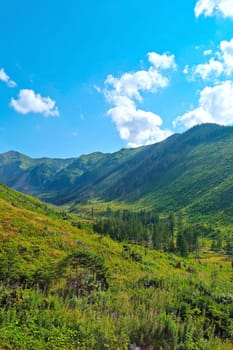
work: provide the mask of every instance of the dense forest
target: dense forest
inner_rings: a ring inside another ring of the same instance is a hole
[[[210,225],[196,224],[192,225],[183,223],[182,214],[175,215],[172,213],[167,216],[160,217],[158,213],[154,211],[148,211],[142,210],[138,212],[134,212],[127,210],[121,210],[113,211],[108,207],[106,211],[100,216],[97,219],[93,226],[95,231],[101,234],[108,235],[113,239],[120,241],[133,242],[162,251],[180,254],[182,257],[186,257],[192,251],[198,259],[203,238],[207,238],[212,241],[211,247],[213,251],[224,251],[231,256],[233,255],[233,239],[231,234],[224,234],[218,229]]]

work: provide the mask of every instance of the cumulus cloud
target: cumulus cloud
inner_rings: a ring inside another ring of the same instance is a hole
[[[141,110],[136,104],[143,102],[142,92],[150,92],[154,93],[160,89],[169,86],[169,79],[163,74],[162,70],[175,69],[176,67],[174,55],[164,54],[160,55],[154,52],[150,52],[148,55],[148,60],[151,66],[146,70],[140,70],[135,72],[125,73],[118,78],[111,75],[109,75],[105,81],[105,86],[104,93],[106,100],[113,106],[108,110],[108,114],[112,119],[116,126],[121,138],[126,141],[130,147],[135,147],[161,141],[173,133],[169,130],[163,130],[160,128],[162,125],[162,118],[153,112]]]
[[[0,72],[0,81],[4,82],[9,87],[15,87],[17,85],[16,82],[15,82],[12,80],[10,78],[6,73],[3,67],[2,69],[1,67]]]
[[[148,59],[149,61],[155,68],[160,69],[165,69],[176,68],[175,57],[174,55],[170,55],[166,54],[165,53],[161,55],[155,52],[151,52],[149,53],[148,54]]]
[[[27,89],[22,89],[20,91],[17,99],[12,98],[10,104],[17,112],[21,114],[36,113],[40,113],[47,117],[48,116],[58,116],[59,114],[58,108],[56,107],[56,103],[49,97],[43,97],[39,94],[35,93],[33,90]]]
[[[219,15],[225,18],[228,17],[233,18],[233,0],[198,0],[196,4],[194,12],[195,12],[195,16],[198,17],[201,15],[208,17],[212,16]]]
[[[197,65],[193,73],[197,76],[198,75],[204,80],[206,80],[219,77],[224,71],[224,68],[223,63],[217,60],[216,61],[213,57],[206,63]]]
[[[188,112],[183,115],[178,117],[173,123],[174,127],[181,125],[187,128],[189,128],[197,124],[205,123],[209,122],[224,125],[233,125],[233,81],[225,81],[213,87],[206,86],[200,93],[199,103],[198,107]]]
[[[142,145],[149,144],[160,141],[171,135],[171,131],[167,130],[161,130],[162,121],[161,117],[152,112],[142,110],[137,108],[135,102],[129,98],[125,96],[118,96],[118,98],[115,98],[115,106],[108,111],[108,114],[112,119],[116,126],[121,138],[124,140],[128,141],[128,145],[131,147],[136,147]]]
[[[220,43],[220,54],[219,52],[220,59],[223,63],[225,72],[227,75],[231,75],[233,72],[233,38],[229,41],[227,41],[225,40]],[[233,4],[232,5],[233,7]]]
[[[217,52],[212,52],[213,58],[212,56],[207,63],[199,64],[191,68],[186,66],[183,72],[188,75],[189,79],[193,80],[198,77],[204,80],[215,80],[224,74],[228,78],[233,72],[233,38],[228,41],[225,40],[220,42]],[[210,52],[212,51],[204,51],[204,56],[206,56],[206,52]]]

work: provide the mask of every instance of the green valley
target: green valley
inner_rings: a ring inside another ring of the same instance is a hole
[[[221,249],[210,250],[210,237],[216,233],[212,232],[201,238],[199,257],[191,252],[183,259],[178,252],[173,253],[165,252],[162,247],[145,246],[141,244],[114,241],[107,235],[94,233],[91,220],[85,220],[46,205],[36,199],[11,190],[5,186],[0,186],[0,234],[1,238],[0,255],[0,345],[5,349],[15,350],[44,349],[80,349],[84,350],[99,349],[128,349],[130,344],[137,344],[142,349],[231,349],[233,336],[232,313],[233,309],[231,256],[224,253],[225,237]],[[179,230],[177,220],[175,231]]]
[[[0,180],[6,184],[0,186],[0,349],[17,350],[47,350],[104,350],[111,349],[126,350],[137,346],[142,350],[202,350],[214,349],[225,350],[233,348],[233,296],[232,291],[233,263],[232,208],[232,164],[233,128],[209,124],[195,127],[180,135],[174,135],[160,143],[135,149],[125,149],[113,154],[94,153],[71,159],[33,159],[16,152],[8,152],[0,156]],[[7,185],[26,193],[35,195],[43,200],[10,189]]]
[[[121,203],[123,207],[130,206],[153,209],[163,212],[182,210],[203,215],[214,214],[220,211],[231,217],[232,211],[232,166],[233,128],[210,124],[205,124],[195,127],[182,134],[176,134],[160,143],[135,149],[124,149],[113,154],[93,153],[89,155],[64,160],[43,158],[39,159],[33,159],[15,152],[8,152],[0,156],[0,180],[7,185],[25,193],[34,195],[47,202],[59,205],[67,205],[74,208],[87,203],[110,202]]]

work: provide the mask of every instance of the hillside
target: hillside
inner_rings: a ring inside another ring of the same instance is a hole
[[[115,242],[106,236],[98,235],[92,232],[91,223],[83,222],[76,217],[53,209],[30,196],[26,196],[0,185],[0,344],[0,348],[12,350],[46,349],[75,350],[105,350],[110,349],[127,350],[130,343],[135,343],[145,350],[200,349],[232,349],[233,335],[232,312],[233,308],[232,285],[232,271],[230,259],[221,253],[208,252],[208,244],[201,252],[198,262],[191,253],[187,259],[138,245]]]
[[[204,124],[193,128],[182,134],[175,134],[163,142],[136,149],[125,149],[112,154],[94,153],[76,158],[64,160],[58,159],[32,159],[15,152],[8,152],[0,156],[0,181],[20,191],[35,195],[44,200],[58,205],[65,204],[73,205],[90,201],[113,201],[127,205],[137,204],[142,207],[155,208],[161,212],[176,211],[182,209],[204,215],[224,211],[227,215],[231,215],[233,211],[232,203],[233,155],[232,151],[233,145],[233,128],[210,124]]]

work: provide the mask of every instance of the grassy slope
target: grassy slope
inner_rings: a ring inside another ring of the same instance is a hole
[[[77,218],[66,215],[50,208],[33,198],[10,190],[4,186],[0,186],[0,264],[1,272],[0,305],[0,346],[5,346],[12,350],[47,349],[117,349],[122,350],[127,349],[130,341],[143,345],[148,349],[175,349],[180,343],[180,349],[232,349],[228,337],[233,336],[232,329],[233,325],[229,315],[232,311],[232,273],[230,261],[220,254],[202,253],[201,265],[191,257],[185,260],[177,257],[138,246],[130,245],[126,248],[108,238],[91,233],[87,226],[82,229],[76,227],[81,225]],[[67,282],[78,274],[82,276],[90,275],[92,281],[87,283],[89,290],[78,297]],[[91,275],[92,263],[94,271],[98,265],[106,274],[108,288],[101,288],[96,279]],[[75,252],[79,252],[79,259],[75,267],[67,262],[67,257]],[[225,338],[228,343],[223,344],[219,337]],[[2,279],[3,271],[8,279]],[[49,289],[43,282],[49,281]],[[81,255],[87,258],[84,264]]]

